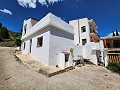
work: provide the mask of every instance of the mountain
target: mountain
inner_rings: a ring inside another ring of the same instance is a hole
[[[2,27],[0,29],[0,46],[5,47],[11,47],[16,46],[20,46],[21,40],[20,42],[21,37],[21,33],[17,32],[15,32],[11,31],[6,29],[8,28]],[[18,42],[18,40],[19,40],[19,41]]]

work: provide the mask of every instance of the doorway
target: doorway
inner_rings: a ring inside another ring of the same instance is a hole
[[[30,39],[30,52],[31,54],[32,46],[32,39]]]
[[[68,65],[69,57],[70,54],[68,53],[63,54],[65,55],[65,67],[69,66]]]

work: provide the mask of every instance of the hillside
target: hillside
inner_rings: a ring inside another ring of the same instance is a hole
[[[16,46],[20,46],[21,40],[20,41],[21,37],[21,33],[17,32],[14,32],[9,30],[5,27],[2,27],[2,25],[0,22],[0,46],[5,47],[11,47]]]

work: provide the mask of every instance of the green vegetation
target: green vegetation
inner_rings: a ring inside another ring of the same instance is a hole
[[[9,37],[9,30],[8,32],[7,28],[3,27],[0,28],[0,33],[1,39],[8,39]]]
[[[107,68],[108,69],[112,71],[120,74],[120,62],[109,62]]]
[[[2,26],[2,23],[0,23],[0,46],[6,46],[10,47],[15,46],[20,46],[21,44],[21,33],[13,32],[9,30],[5,27]]]
[[[19,35],[18,37],[14,39],[14,44],[18,46],[21,46],[21,36]]]

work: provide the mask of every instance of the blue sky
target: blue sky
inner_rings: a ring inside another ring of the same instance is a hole
[[[78,17],[82,18],[87,17],[94,20],[99,28],[99,35],[101,36],[105,36],[114,31],[117,29],[120,31],[120,0],[82,0],[2,0],[0,3],[0,22],[6,27],[10,30],[17,32],[19,32],[21,29],[23,24],[23,20],[25,19],[32,18],[30,17],[35,18],[39,20],[45,15],[50,12],[51,12],[57,16],[60,17],[67,22],[71,20],[77,19]],[[34,2],[31,2],[32,1]]]

